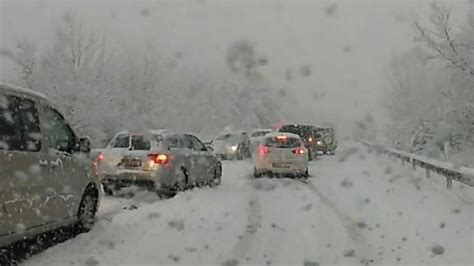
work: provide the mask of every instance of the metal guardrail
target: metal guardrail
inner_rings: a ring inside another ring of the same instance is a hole
[[[431,171],[445,177],[446,179],[448,189],[452,188],[453,180],[474,187],[474,169],[465,167],[456,168],[452,163],[446,162],[441,162],[415,154],[410,153],[386,147],[382,145],[365,141],[361,141],[362,144],[381,153],[383,153],[401,160],[403,164],[407,163],[411,164],[414,170],[418,167],[426,169],[426,177],[431,179]]]

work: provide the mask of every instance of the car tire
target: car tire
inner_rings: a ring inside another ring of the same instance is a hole
[[[77,216],[78,218],[78,224],[77,224],[79,232],[89,232],[92,227],[95,221],[95,215],[97,211],[98,201],[98,192],[95,188],[89,187],[85,192],[82,197]]]
[[[213,180],[210,181],[209,184],[210,187],[216,187],[221,184],[222,180],[222,165],[220,164],[218,164],[215,169],[214,174],[214,176]]]
[[[261,172],[259,172],[255,167],[254,169],[254,175],[253,173],[255,179],[256,178],[260,178],[262,176]]]
[[[306,179],[310,177],[309,170],[310,169],[306,169],[306,170],[303,174],[303,178]]]
[[[188,172],[185,167],[182,167],[177,177],[177,181],[175,187],[175,189],[177,192],[186,190],[186,189],[188,185],[188,180],[189,176]]]
[[[107,185],[102,185],[104,193],[108,196],[114,196],[115,189],[113,188],[111,187],[113,186]]]

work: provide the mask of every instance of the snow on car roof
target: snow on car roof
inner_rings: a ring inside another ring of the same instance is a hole
[[[335,128],[333,126],[327,125],[317,125],[314,127],[319,128],[326,128],[330,129],[331,128]]]
[[[300,139],[300,136],[297,135],[292,133],[284,132],[272,132],[270,133],[266,135],[265,134],[265,138],[270,138],[280,136],[286,136],[294,138]]]
[[[119,132],[114,136],[116,136],[124,134],[128,134],[136,132],[139,133],[144,132],[148,132],[154,135],[162,135],[167,133],[171,133],[171,131],[167,129],[151,129],[147,130],[139,130],[135,131],[131,130],[123,130]]]
[[[265,131],[265,132],[268,131],[270,132],[274,130],[272,129],[267,128],[264,128],[260,129],[256,129],[252,130],[252,133],[256,132]]]
[[[151,134],[158,135],[167,134],[165,133],[169,133],[172,131],[168,129],[151,129],[149,130],[148,130]]]
[[[220,134],[219,135],[219,136],[232,135],[240,135],[245,133],[246,135],[247,131],[241,130],[243,131],[239,131],[237,130],[238,131],[233,131],[227,132]]]
[[[32,95],[42,99],[47,100],[47,98],[44,94],[28,89],[24,88],[14,85],[2,82],[0,82],[0,89],[13,91],[19,93],[28,95]]]

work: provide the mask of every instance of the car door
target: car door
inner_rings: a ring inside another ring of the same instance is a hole
[[[48,159],[51,173],[47,181],[48,183],[46,190],[48,197],[46,204],[46,210],[49,216],[56,220],[61,220],[75,215],[82,194],[83,182],[85,176],[89,174],[85,163],[73,157],[76,147],[77,139],[73,131],[60,113],[49,105],[44,105],[43,112],[43,130],[47,145],[48,151]]]
[[[164,144],[161,148],[165,147],[168,151],[167,152],[172,156],[173,160],[171,165],[172,169],[173,176],[171,178],[174,180],[171,183],[175,182],[178,175],[182,174],[182,169],[183,165],[186,169],[191,169],[191,163],[190,158],[191,158],[189,150],[184,146],[184,141],[182,136],[177,134],[167,134],[164,140]]]
[[[214,164],[212,163],[214,156],[209,152],[204,144],[195,136],[191,134],[187,135],[190,140],[192,144],[192,148],[195,158],[195,162],[197,170],[199,174],[199,181],[209,180],[213,177],[214,169]]]
[[[43,192],[43,186],[49,174],[47,167],[45,150],[41,148],[43,144],[41,136],[39,117],[37,101],[17,95],[0,94],[0,216],[0,237],[16,233],[20,235],[26,230],[39,226],[44,223],[43,218],[42,205],[44,197]]]
[[[189,183],[194,185],[201,181],[201,174],[202,176],[201,170],[199,167],[198,159],[198,155],[195,151],[193,145],[193,140],[189,134],[185,134],[181,136],[181,141],[183,149],[187,162],[187,170],[189,174]]]

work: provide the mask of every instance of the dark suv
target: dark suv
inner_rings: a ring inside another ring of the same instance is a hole
[[[304,144],[304,145],[308,150],[308,156],[309,160],[312,160],[313,156],[316,152],[315,136],[314,135],[315,131],[314,130],[314,126],[301,124],[287,124],[282,126],[282,127],[278,129],[279,132],[283,132],[292,133],[298,135],[302,140]]]

